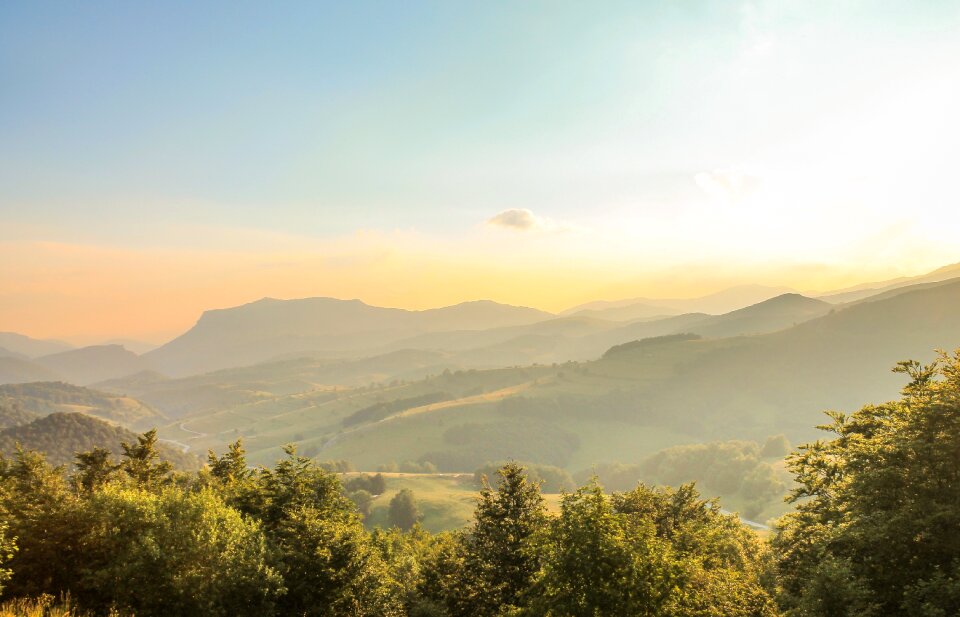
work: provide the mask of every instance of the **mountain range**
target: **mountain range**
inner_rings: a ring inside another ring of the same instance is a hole
[[[947,269],[907,284],[903,280],[844,292],[849,302],[837,303],[788,291],[718,314],[647,305],[677,314],[637,317],[649,309],[634,305],[589,307],[559,315],[483,301],[428,311],[406,311],[332,299],[268,300],[206,313],[184,336],[140,357],[119,346],[96,346],[31,357],[11,354],[0,358],[0,381],[35,376],[39,382],[0,386],[0,425],[10,430],[60,414],[80,413],[132,431],[158,426],[162,439],[191,454],[244,438],[251,464],[271,464],[291,442],[307,456],[348,461],[364,471],[410,461],[410,467],[429,463],[443,471],[468,472],[491,460],[511,458],[583,471],[603,462],[636,464],[659,450],[678,445],[740,439],[760,442],[782,433],[794,444],[815,438],[826,409],[851,410],[895,397],[904,379],[888,370],[902,359],[933,360],[935,348],[960,348],[960,277],[942,279]],[[60,419],[43,431],[104,431],[88,422]]]
[[[302,359],[315,371],[323,367],[319,383],[330,386],[336,372],[337,384],[355,385],[365,380],[408,378],[436,369],[480,368],[597,359],[610,347],[635,339],[689,332],[712,338],[767,333],[795,325],[852,303],[881,298],[919,284],[937,285],[960,273],[960,263],[918,277],[868,284],[812,298],[772,286],[743,286],[693,299],[653,299],[645,298],[580,305],[556,315],[539,310],[484,301],[469,302],[442,308],[417,311],[370,306],[360,301],[317,298],[294,300],[263,299],[243,306],[206,311],[191,329],[164,345],[139,355],[118,344],[92,346],[74,349],[59,341],[41,341],[11,333],[0,333],[0,384],[60,380],[83,386],[142,373],[153,373],[164,378],[184,378],[233,368]],[[366,371],[367,359],[387,357],[398,352],[420,352],[414,364],[383,371]]]

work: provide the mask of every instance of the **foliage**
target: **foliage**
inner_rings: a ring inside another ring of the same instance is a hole
[[[520,465],[508,463],[497,471],[496,491],[484,480],[475,513],[475,522],[465,542],[465,571],[467,580],[473,591],[472,603],[474,614],[491,615],[525,605],[525,596],[541,566],[541,557],[537,543],[546,526],[546,510],[538,482],[531,482]]]
[[[10,579],[12,572],[9,568],[4,567],[13,557],[17,549],[16,542],[16,537],[8,537],[8,525],[5,523],[0,523],[0,594],[3,590],[3,584]]]
[[[766,456],[757,442],[737,440],[676,446],[659,451],[636,465],[612,463],[597,466],[588,472],[577,474],[583,480],[588,473],[595,473],[604,485],[614,490],[631,490],[639,481],[676,486],[695,480],[707,489],[724,498],[727,503],[738,503],[742,512],[747,518],[755,518],[762,512],[781,503],[787,489],[781,475],[769,461],[763,460]],[[782,445],[781,436],[769,438],[764,449],[774,451]]]
[[[797,509],[780,520],[774,545],[779,561],[782,604],[790,615],[956,615],[960,610],[960,506],[960,350],[951,356],[941,352],[939,358],[927,367],[913,361],[901,362],[894,371],[906,374],[910,379],[899,400],[880,405],[867,405],[851,415],[830,412],[831,423],[821,428],[834,434],[834,439],[804,445],[788,460],[799,486],[790,496]]]
[[[627,516],[616,511],[595,482],[563,497],[560,516],[551,526],[544,548],[544,568],[537,585],[532,613],[536,615],[603,616],[627,615],[646,616],[662,615],[679,580],[679,569],[672,563],[669,544],[656,536],[652,522]]]
[[[68,597],[58,601],[51,595],[43,595],[37,598],[17,598],[0,604],[0,617],[91,617],[90,612],[77,609],[75,603]],[[111,610],[111,616],[119,617],[119,613]]]
[[[781,458],[790,453],[791,447],[789,442],[784,434],[770,435],[766,440],[760,452],[760,456],[764,458]]]
[[[336,473],[344,473],[354,471],[353,464],[346,460],[335,460],[325,461],[318,463],[318,466],[326,471]]]
[[[576,486],[575,481],[567,471],[559,467],[523,462],[522,466],[530,481],[540,485],[540,491],[547,493],[558,493],[564,490],[573,490]],[[495,477],[499,470],[510,463],[505,461],[494,463],[487,463],[474,471],[474,481],[476,485],[482,487],[485,478]]]
[[[73,484],[77,491],[91,492],[111,481],[121,466],[112,462],[110,452],[104,448],[96,447],[89,451],[75,454],[75,471],[72,477]]]
[[[444,432],[443,441],[453,448],[425,453],[420,457],[420,461],[432,461],[441,471],[454,472],[471,471],[493,459],[505,460],[512,457],[524,460],[535,460],[550,465],[564,466],[579,446],[580,439],[577,434],[560,428],[553,421],[530,418],[509,418],[498,422],[468,423],[451,427]]]
[[[417,507],[413,491],[409,489],[401,489],[391,500],[389,506],[389,520],[391,525],[403,530],[409,530],[420,520],[420,513]]]
[[[12,454],[18,443],[27,449],[43,452],[48,461],[56,465],[71,465],[77,452],[88,451],[98,447],[108,449],[115,457],[122,454],[121,442],[130,442],[136,440],[136,434],[124,428],[110,424],[98,418],[79,413],[54,413],[0,431],[0,452]],[[197,458],[164,444],[156,444],[156,448],[166,460],[172,461],[178,469],[195,470],[200,466]]]
[[[172,464],[162,459],[157,448],[157,433],[156,428],[136,437],[136,443],[121,442],[124,460],[120,463],[120,469],[125,473],[141,488],[154,488],[162,484],[169,479],[168,477],[173,468]]]
[[[80,564],[69,589],[83,605],[101,608],[117,605],[142,616],[177,614],[230,615],[259,615],[270,613],[284,585],[277,571],[268,564],[266,540],[258,525],[226,505],[213,491],[188,492],[169,486],[158,493],[110,485],[94,493],[83,505],[84,529],[79,545],[87,548],[78,558]]]
[[[112,423],[118,423],[128,427],[161,420],[163,416],[139,400],[61,382],[32,382],[0,385],[0,408],[5,403],[12,404],[33,416],[45,416],[52,413],[81,411]]]
[[[374,475],[364,474],[347,478],[343,480],[344,489],[348,492],[363,490],[373,495],[379,495],[385,492],[386,488],[386,481],[381,472]]]
[[[397,399],[385,402],[379,402],[356,411],[344,418],[342,422],[344,428],[368,422],[376,422],[396,413],[409,409],[452,399],[454,396],[446,392],[431,392],[419,396]]]
[[[0,401],[0,429],[12,427],[25,424],[37,418],[37,414],[24,410],[20,402],[16,400],[11,401]]]

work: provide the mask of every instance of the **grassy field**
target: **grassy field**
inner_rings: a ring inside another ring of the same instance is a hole
[[[425,529],[433,533],[463,528],[471,523],[479,491],[472,474],[441,474],[385,473],[387,490],[373,500],[370,514],[364,522],[368,528],[381,527],[385,528],[390,526],[388,513],[390,500],[402,489],[412,490],[422,517],[420,523]],[[558,514],[561,494],[545,492],[544,497],[548,511]],[[759,518],[758,522],[763,523],[787,511],[788,507],[775,504]],[[721,504],[727,511],[734,512],[739,510],[738,504],[721,500]],[[349,472],[346,477],[358,474]]]
[[[462,528],[471,523],[479,491],[471,474],[422,474],[384,473],[388,490],[374,499],[370,515],[364,523],[369,527],[389,527],[388,511],[390,501],[401,489],[408,489],[413,491],[418,508],[422,514],[421,524],[425,529],[433,533]],[[560,494],[544,494],[548,509],[555,512],[559,510]]]

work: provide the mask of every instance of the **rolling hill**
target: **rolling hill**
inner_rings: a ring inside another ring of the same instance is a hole
[[[62,413],[58,412],[36,419],[29,423],[0,430],[0,452],[8,456],[12,455],[19,444],[24,450],[34,450],[45,454],[48,461],[55,465],[72,465],[76,453],[90,450],[96,447],[103,447],[111,451],[115,457],[121,454],[121,442],[136,443],[136,436],[133,432],[91,416],[79,413]],[[197,469],[201,466],[198,458],[161,443],[158,448],[162,457],[181,469]]]
[[[0,385],[0,404],[18,408],[31,414],[43,416],[53,413],[84,413],[117,424],[136,429],[149,429],[167,421],[164,416],[139,400],[60,382],[34,382],[29,383]]]
[[[725,337],[773,332],[826,314],[835,307],[827,302],[792,293],[777,296],[759,303],[718,316],[702,320],[690,326],[688,331],[708,337]]]
[[[51,381],[63,378],[58,373],[31,360],[18,357],[6,357],[0,356],[0,384],[20,383],[38,381]]]
[[[23,410],[19,404],[0,401],[0,429],[2,429],[27,423],[39,417],[37,414]]]
[[[78,385],[86,385],[99,381],[139,372],[150,367],[140,357],[119,345],[100,345],[85,347],[40,357],[35,360],[36,363],[60,376],[65,380]]]
[[[389,461],[428,460],[448,471],[468,471],[486,458],[514,453],[517,458],[581,469],[602,461],[638,462],[659,449],[675,445],[721,439],[762,439],[782,432],[795,443],[817,436],[812,427],[822,422],[824,409],[856,409],[865,402],[890,400],[904,383],[901,377],[888,371],[899,359],[931,360],[934,347],[960,347],[960,287],[959,283],[909,290],[890,298],[843,307],[800,324],[766,334],[720,338],[672,336],[635,345],[595,361],[491,370],[459,370],[412,382],[346,390],[303,392],[189,415],[162,430],[169,439],[190,438],[197,448],[221,447],[238,436],[245,436],[253,461],[271,462],[283,443],[295,442],[320,458],[351,460],[358,468],[372,469]],[[403,409],[363,424],[345,426],[342,420],[369,405],[443,392],[451,395],[440,402]],[[824,307],[807,299],[787,298],[779,301],[817,311]]]
[[[62,341],[36,339],[23,335],[10,332],[0,332],[0,347],[14,353],[27,358],[33,358],[65,351],[72,349],[74,347]]]
[[[298,357],[244,367],[222,370],[195,376],[171,379],[149,372],[137,374],[96,384],[100,389],[119,394],[128,393],[173,417],[210,410],[215,410],[274,400],[287,395],[315,391],[328,393],[384,381],[421,379],[431,373],[439,373],[451,367],[447,361],[448,355],[438,352],[414,350],[402,350],[377,356],[354,360],[336,360]]]

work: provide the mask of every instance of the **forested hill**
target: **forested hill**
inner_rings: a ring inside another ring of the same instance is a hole
[[[44,453],[48,461],[55,465],[73,465],[76,453],[89,451],[96,447],[107,448],[117,457],[122,453],[121,442],[136,443],[138,438],[133,432],[82,413],[61,413],[57,412],[24,424],[0,430],[0,452],[9,457],[15,452],[18,444],[25,450],[33,450]],[[157,447],[160,455],[180,469],[198,469],[200,464],[198,459],[175,448],[161,444]]]
[[[27,423],[37,418],[37,414],[23,410],[20,404],[0,401],[0,429],[2,429]]]
[[[11,407],[15,406],[24,411],[39,415],[44,415],[56,412],[74,412],[85,413],[135,430],[148,428],[160,424],[165,420],[165,416],[137,399],[60,382],[33,382],[29,383],[0,385],[0,403]]]

